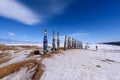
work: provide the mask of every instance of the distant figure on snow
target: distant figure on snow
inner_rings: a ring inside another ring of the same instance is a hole
[[[98,50],[98,46],[96,44],[96,50]]]

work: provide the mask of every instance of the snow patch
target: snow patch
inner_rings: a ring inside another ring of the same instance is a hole
[[[17,53],[12,53],[14,54],[10,57],[13,58],[9,61],[5,63],[1,64],[0,63],[0,67],[3,67],[11,64],[14,63],[26,60],[26,59],[30,54],[31,50],[24,50],[26,51],[22,51]]]
[[[45,65],[44,71],[45,71],[42,76],[40,80],[120,80],[120,76],[119,78],[120,72],[119,73],[120,63],[120,53],[105,53],[101,51],[82,50],[70,50],[65,52],[63,53],[65,54],[57,55],[53,56],[52,58],[44,59],[42,63]],[[109,59],[114,61],[116,62],[105,62],[101,60],[106,60],[104,59]]]
[[[31,80],[36,71],[37,66],[33,68],[29,70],[28,70],[27,66],[26,68],[22,68],[19,72],[16,72],[3,78],[2,80]]]

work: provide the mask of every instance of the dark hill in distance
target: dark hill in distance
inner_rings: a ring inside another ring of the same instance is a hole
[[[120,46],[120,41],[116,41],[118,42],[106,42],[102,44],[114,45]]]

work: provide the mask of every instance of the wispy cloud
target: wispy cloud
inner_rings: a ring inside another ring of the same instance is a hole
[[[74,34],[69,34],[67,35],[73,38],[79,39],[84,38],[85,38],[89,35],[86,33],[72,33]]]
[[[73,0],[66,1],[68,0],[48,0],[46,1],[50,1],[50,5],[47,7],[49,7],[49,11],[50,9],[53,14],[57,13],[61,13],[71,2]]]
[[[63,13],[64,11],[74,0],[43,0],[37,1],[39,0],[33,0],[32,3],[33,1],[33,5],[29,6],[27,5],[26,7],[26,4],[23,4],[24,2],[23,0],[23,3],[19,1],[21,0],[0,0],[0,16],[15,20],[23,23],[29,25],[33,25],[35,24],[44,22],[43,20],[49,19],[51,17],[57,14]],[[36,2],[38,2],[37,5],[36,4],[35,6]],[[28,8],[29,7],[31,8]]]
[[[30,1],[34,3],[32,4],[36,4],[37,1],[37,5],[32,5],[28,6],[32,8],[33,10],[34,8],[34,12],[35,10],[38,14],[39,12],[39,17],[43,16],[42,17],[42,23],[44,19],[44,21],[47,19],[49,19],[54,16],[57,15],[64,13],[64,11],[72,2],[73,1],[75,0],[31,0]],[[23,3],[28,3],[26,1],[24,2],[23,0]],[[39,8],[39,9],[36,8],[40,7]]]
[[[11,36],[15,36],[15,33],[12,32],[8,32],[8,35]]]
[[[36,23],[40,22],[40,19],[39,21],[38,16],[25,6],[21,4],[16,0],[0,0],[0,16],[8,18],[15,20],[16,20],[25,24],[32,25],[36,24]]]

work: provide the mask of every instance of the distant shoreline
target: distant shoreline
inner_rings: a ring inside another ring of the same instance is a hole
[[[104,44],[113,45],[120,46],[120,41],[116,42],[111,42],[101,43]]]

